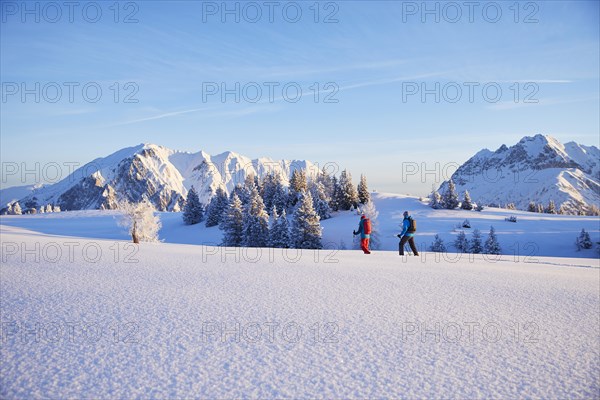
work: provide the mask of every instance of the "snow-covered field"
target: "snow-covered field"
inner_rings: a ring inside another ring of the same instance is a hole
[[[513,255],[509,251],[498,260],[478,255],[457,260],[425,252],[419,257],[399,257],[395,251],[380,251],[366,256],[357,251],[310,251],[226,248],[181,244],[218,242],[217,229],[181,226],[180,214],[162,214],[164,243],[130,245],[109,212],[77,212],[1,218],[0,315],[2,338],[0,349],[0,398],[405,398],[600,398],[600,268],[595,248],[584,255],[569,249],[582,226],[598,241],[598,219],[517,213],[518,224],[502,221],[508,210],[476,212],[429,210],[415,199],[381,194],[376,198],[385,247],[396,250],[398,240],[393,237],[403,208],[412,210],[419,222],[419,241],[426,242],[438,231],[450,239],[453,225],[467,217],[485,233],[492,220],[504,247],[515,234],[538,242],[540,252],[563,257]],[[325,239],[350,245],[357,216],[346,214],[324,221]]]
[[[449,252],[456,252],[452,245],[458,231],[454,228],[468,218],[473,228],[464,230],[469,240],[474,229],[480,229],[484,242],[491,225],[495,228],[504,255],[533,259],[538,256],[598,258],[597,244],[593,249],[578,251],[574,242],[583,227],[589,233],[594,244],[600,241],[600,218],[593,217],[542,214],[494,208],[485,209],[481,212],[461,210],[434,210],[414,197],[382,193],[374,193],[372,197],[379,213],[378,222],[383,250],[397,251],[399,239],[395,236],[400,232],[403,210],[408,210],[417,221],[418,229],[416,240],[419,250],[427,250],[433,241],[434,234],[439,234],[445,242]],[[58,213],[16,216],[0,216],[0,223],[55,235],[107,239],[127,240],[127,233],[117,225],[117,213],[113,211],[73,211]],[[160,213],[162,226],[159,237],[166,243],[220,245],[223,233],[216,227],[206,228],[203,223],[185,227],[180,213]],[[327,220],[322,221],[324,246],[328,248],[352,248],[353,238],[352,231],[358,227],[359,216],[351,212],[342,212]],[[517,217],[517,223],[507,222],[505,218],[513,215]]]

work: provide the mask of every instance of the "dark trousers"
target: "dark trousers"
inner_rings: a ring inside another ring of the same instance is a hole
[[[399,246],[399,253],[402,257],[404,254],[404,247],[407,242],[408,242],[412,251],[415,256],[419,255],[414,241],[414,237],[410,237],[405,235],[401,239]]]

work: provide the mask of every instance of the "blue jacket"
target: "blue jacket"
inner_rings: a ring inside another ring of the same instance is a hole
[[[410,227],[410,221],[411,217],[410,216],[406,218],[404,218],[403,223],[403,229],[399,236],[402,236],[413,237],[415,233],[411,232],[407,232]]]
[[[364,223],[365,219],[361,219],[359,223],[359,227],[357,231],[356,232],[361,235],[361,239],[363,239],[370,238],[370,234],[365,234],[364,231]]]

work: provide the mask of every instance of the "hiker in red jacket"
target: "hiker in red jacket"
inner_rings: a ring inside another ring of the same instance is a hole
[[[353,235],[361,234],[361,248],[365,254],[372,254],[369,250],[369,243],[371,231],[371,223],[369,219],[364,215],[362,215],[360,220],[359,225],[358,231],[353,231]]]

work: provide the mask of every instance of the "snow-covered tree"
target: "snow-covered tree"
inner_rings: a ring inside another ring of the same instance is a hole
[[[12,203],[8,203],[6,208],[5,215],[14,215],[13,212],[13,207]]]
[[[252,173],[248,173],[245,178],[243,186],[247,189],[248,192],[252,191],[253,187],[258,189],[257,180],[254,174]]]
[[[50,213],[53,212],[53,209],[51,204],[47,204],[45,210],[46,213]]]
[[[506,209],[511,210],[516,210],[516,205],[513,203],[507,203],[505,207]]]
[[[335,182],[334,178],[328,172],[324,166],[321,171],[317,176],[316,181],[322,184],[324,188],[325,192],[326,199],[331,207],[331,202],[333,198],[335,189]]]
[[[592,248],[593,244],[590,237],[589,233],[583,229],[582,230],[580,234],[576,239],[576,243],[578,250],[583,249],[588,249]]]
[[[243,224],[243,233],[242,246],[249,247],[266,247],[269,236],[269,216],[265,210],[263,201],[258,192],[257,187],[253,185],[250,192],[250,199],[248,203],[244,208],[242,226]]]
[[[460,231],[456,238],[454,242],[454,245],[457,250],[462,253],[466,253],[469,252],[469,245],[468,240],[464,231]]]
[[[544,213],[545,211],[544,207],[540,202],[537,206],[537,212],[540,213]]]
[[[343,170],[340,175],[338,184],[337,203],[339,210],[349,210],[356,207],[358,203],[358,195],[355,187],[352,182],[352,176],[347,170]]]
[[[275,248],[289,248],[290,244],[290,229],[285,208],[282,212],[281,216],[278,215],[277,211],[274,205],[272,211],[272,221],[271,226],[269,230],[269,239],[268,246]]]
[[[234,187],[230,194],[229,200],[232,201],[234,195],[236,195],[243,205],[247,204],[249,200],[250,194],[249,189],[244,186],[243,185],[238,183]]]
[[[243,234],[243,214],[242,203],[237,194],[234,193],[219,226],[223,231],[223,246],[238,247],[242,246]]]
[[[430,199],[429,206],[434,209],[442,209],[443,207],[443,203],[442,198],[438,191],[434,190],[430,195]]]
[[[211,199],[207,208],[206,213],[206,221],[205,226],[208,227],[218,226],[222,219],[228,204],[228,198],[226,192],[219,186]]]
[[[61,212],[61,210],[60,206],[56,205],[53,208],[53,212]]]
[[[434,241],[430,247],[430,251],[435,252],[446,252],[446,248],[444,243],[440,236],[437,233],[434,238]]]
[[[192,186],[188,192],[186,202],[184,206],[183,212],[182,216],[184,224],[188,225],[192,225],[201,222],[204,216],[204,208],[202,204],[199,199],[197,192],[193,186]]]
[[[264,175],[261,186],[260,194],[261,194],[266,209],[271,209],[273,200],[274,190],[274,181],[278,175],[271,171]]]
[[[45,206],[40,206],[39,209],[39,211],[37,212],[41,213],[45,213]]]
[[[471,228],[471,225],[469,219],[465,219],[461,225],[462,228],[467,228],[467,229]]]
[[[370,195],[368,188],[367,181],[365,176],[361,174],[359,183],[357,187],[357,191],[358,199],[360,204],[365,204],[369,202],[371,198]]]
[[[127,200],[122,200],[117,203],[117,209],[121,211],[119,225],[126,228],[131,236],[133,243],[148,242],[155,242],[159,241],[158,237],[158,233],[161,227],[161,223],[159,218],[155,213],[155,209],[151,202],[145,196],[142,201],[137,203],[132,203]]]
[[[22,215],[22,210],[20,205],[18,202],[14,202],[12,208],[12,215]]]
[[[322,233],[318,215],[313,207],[312,197],[310,192],[303,192],[300,196],[299,205],[294,212],[293,217],[293,221],[290,233],[290,241],[294,248],[307,249],[322,249],[321,239]]]
[[[333,176],[332,175],[331,181],[332,179],[332,189],[333,187],[330,203],[330,208],[334,211],[339,211],[339,205],[338,201],[339,195],[339,183],[337,177]]]
[[[313,206],[320,218],[320,220],[324,220],[331,217],[331,210],[328,203],[325,192],[325,188],[321,182],[315,182],[311,181],[309,184],[309,190],[313,199]]]
[[[303,169],[299,170],[297,169],[293,171],[293,172],[289,182],[288,199],[288,205],[290,209],[296,206],[297,203],[302,192],[307,190],[307,182],[306,171]]]
[[[499,243],[496,236],[494,227],[492,226],[491,225],[490,230],[488,236],[485,242],[484,248],[484,252],[488,254],[499,255],[501,252],[500,244]]]
[[[474,229],[469,245],[469,251],[474,254],[478,254],[482,253],[483,250],[481,233],[478,229]]]
[[[529,202],[528,208],[527,211],[530,212],[537,212],[537,207],[535,203],[533,202]]]
[[[273,205],[275,205],[279,215],[286,206],[288,200],[286,191],[283,185],[281,175],[274,172],[270,172],[265,177],[261,186],[262,191],[261,192],[264,204],[265,204],[265,209],[271,210]]]
[[[445,209],[453,209],[457,208],[459,204],[458,195],[456,191],[455,185],[452,179],[450,179],[447,187],[442,197],[442,201]]]
[[[367,203],[360,207],[361,212],[369,219],[371,223],[371,227],[370,242],[369,247],[374,250],[380,249],[381,243],[379,224],[378,219],[379,213],[376,208],[373,201],[371,200],[367,202]]]
[[[550,200],[548,205],[545,211],[546,213],[551,214],[556,214],[556,208],[554,200]]]
[[[464,198],[461,204],[461,208],[465,210],[471,210],[474,208],[472,203],[470,195],[468,191],[465,191],[464,196]]]

